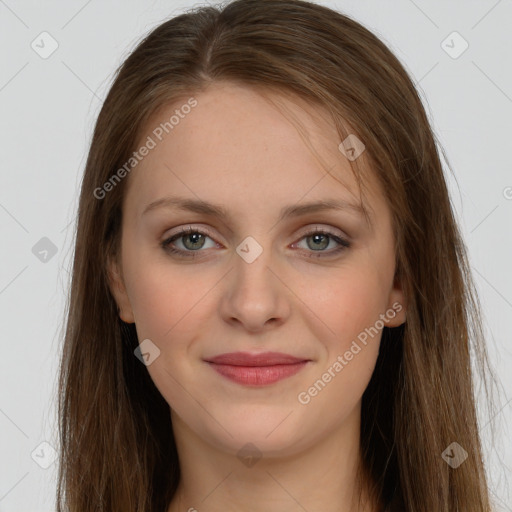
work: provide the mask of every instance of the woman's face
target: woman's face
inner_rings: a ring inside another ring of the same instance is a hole
[[[138,147],[147,144],[147,155],[132,169],[124,202],[120,267],[112,264],[112,287],[123,321],[135,323],[141,347],[151,377],[172,410],[173,427],[234,455],[249,442],[269,456],[297,453],[359,421],[361,397],[371,377],[378,354],[382,327],[402,324],[405,317],[402,293],[394,279],[395,257],[390,211],[374,180],[367,182],[366,203],[371,216],[371,226],[357,208],[360,196],[346,156],[342,153],[334,126],[320,110],[272,94],[281,106],[279,110],[254,90],[230,84],[215,84],[191,100],[173,104],[153,117]],[[298,363],[268,356],[250,362],[233,356],[217,364],[210,362],[215,356],[234,353],[254,355],[271,352],[294,356]],[[304,207],[322,201],[337,201],[344,207]],[[290,118],[297,118],[308,134],[303,138]],[[167,244],[182,229],[190,229]],[[172,124],[162,127],[174,115]]]

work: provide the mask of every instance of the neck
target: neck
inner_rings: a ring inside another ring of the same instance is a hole
[[[361,462],[359,446],[360,410],[358,409],[335,430],[319,437],[321,441],[287,457],[263,453],[261,458],[244,457],[221,450],[207,443],[188,428],[177,415],[172,415],[173,426],[181,468],[181,478],[178,488],[167,512],[223,512],[227,510],[243,510],[249,512],[280,512],[284,510],[336,512],[376,512],[379,508],[369,500],[366,483],[357,482],[357,470]]]

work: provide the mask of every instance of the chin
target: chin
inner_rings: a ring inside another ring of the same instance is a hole
[[[272,411],[258,411],[258,407],[252,407],[241,412],[237,415],[228,413],[224,414],[215,413],[214,417],[218,419],[219,423],[213,420],[209,421],[206,425],[200,425],[198,434],[211,445],[228,453],[239,457],[252,450],[267,457],[281,457],[293,455],[305,447],[304,442],[308,437],[301,426],[292,421],[293,412],[283,409]]]

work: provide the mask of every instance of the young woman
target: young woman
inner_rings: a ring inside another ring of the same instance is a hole
[[[395,56],[377,37],[352,19],[321,6],[297,0],[237,0],[220,9],[206,6],[165,22],[147,36],[121,66],[97,120],[81,190],[69,311],[60,378],[61,455],[58,494],[58,511],[249,511],[482,512],[491,510],[476,419],[471,362],[487,367],[477,302],[461,237],[453,213],[434,136],[414,84]]]

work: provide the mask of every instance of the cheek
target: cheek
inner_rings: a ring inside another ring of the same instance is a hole
[[[157,272],[153,269],[147,268],[133,279],[130,285],[129,293],[138,333],[140,338],[162,339],[166,332],[174,326],[181,311],[185,305],[180,294],[175,292],[179,284],[175,281],[169,281],[165,274]]]
[[[328,293],[316,296],[316,306],[321,313],[322,318],[332,331],[327,338],[322,338],[325,354],[313,378],[307,382],[300,399],[310,413],[312,417],[323,416],[327,425],[343,421],[354,409],[361,398],[371,378],[378,356],[382,331],[376,327],[380,315],[384,313],[385,297],[377,272],[366,266],[360,270],[354,268],[338,281],[332,281],[329,287]]]
[[[316,309],[324,322],[328,325],[330,331],[327,337],[320,340],[324,344],[325,357],[322,361],[320,372],[331,371],[330,375],[323,373],[317,376],[324,381],[328,381],[330,389],[319,402],[343,395],[344,399],[336,399],[338,403],[351,402],[344,404],[349,408],[355,404],[364,391],[372,375],[378,355],[382,330],[382,322],[378,320],[385,311],[387,300],[386,288],[377,269],[367,264],[343,271],[341,279],[331,281],[327,293],[316,295]],[[332,379],[332,373],[337,376]]]
[[[366,329],[373,326],[385,309],[387,301],[387,295],[377,272],[371,267],[366,265],[352,267],[341,272],[339,278],[329,280],[322,290],[310,295],[312,301],[311,307],[329,328],[331,337],[336,340],[334,344],[340,349]]]
[[[201,326],[206,325],[211,314],[208,310],[208,300],[204,296],[207,290],[206,283],[200,286],[176,266],[173,270],[169,264],[155,263],[152,267],[146,265],[144,271],[135,276],[131,283],[131,300],[139,342],[149,338],[160,350],[159,356],[147,368],[154,383],[169,404],[181,404],[181,411],[184,415],[188,409],[193,406],[187,398],[183,399],[182,384],[193,382],[198,363],[190,354],[196,345],[195,340],[201,339]]]
[[[203,313],[205,302],[203,297],[208,289],[214,287],[215,281],[209,284],[207,274],[198,279],[199,272],[194,269],[194,265],[180,265],[173,263],[168,255],[160,247],[143,246],[135,243],[135,239],[127,236],[125,247],[126,248],[124,264],[127,270],[126,275],[130,277],[127,288],[140,340],[147,338],[154,339],[157,344],[164,346],[169,339],[183,339],[184,332],[192,325],[197,325],[198,320],[197,316]]]

